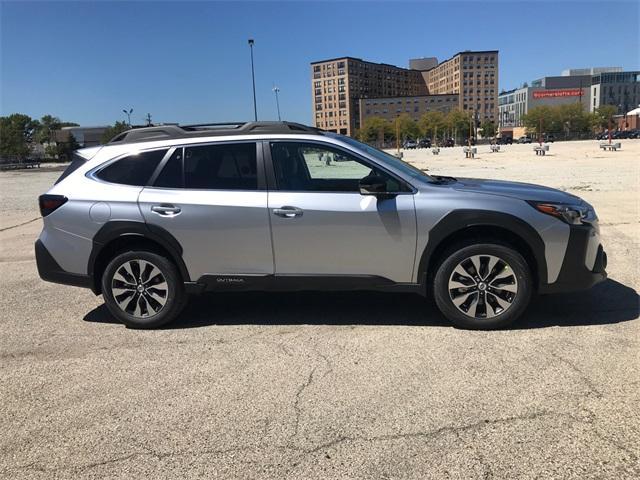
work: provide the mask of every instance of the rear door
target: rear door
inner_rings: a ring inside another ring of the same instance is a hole
[[[264,144],[270,155],[267,167],[273,187],[269,194],[269,207],[272,230],[276,275],[358,277],[363,281],[375,281],[375,277],[400,283],[411,282],[416,248],[416,218],[412,188],[402,181],[348,151],[321,142],[301,141],[275,141]],[[372,173],[387,177],[387,191],[398,193],[385,198],[359,194],[359,180]]]
[[[204,275],[213,275],[222,279],[236,275],[265,275],[274,273],[273,258],[267,204],[267,193],[263,174],[262,153],[255,141],[233,142],[189,146],[176,148],[165,160],[151,180],[151,185],[143,189],[139,197],[139,205],[146,222],[165,229],[179,242],[183,250],[183,257],[192,281],[196,281]]]

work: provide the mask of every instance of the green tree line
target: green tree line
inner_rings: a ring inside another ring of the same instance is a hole
[[[386,120],[380,117],[370,117],[366,119],[356,135],[362,141],[370,143],[387,143],[395,141],[397,136],[401,142],[408,139],[429,138],[433,141],[449,138],[464,139],[475,135],[475,127],[470,112],[454,109],[447,113],[439,111],[430,111],[423,114],[417,122],[409,115],[405,113],[392,120]],[[484,137],[493,137],[497,132],[497,126],[492,122],[486,121],[477,126],[480,134]]]
[[[39,119],[34,119],[27,115],[18,113],[0,117],[0,157],[25,159],[32,154],[34,146],[38,144],[45,145],[45,157],[62,161],[69,160],[73,151],[80,147],[73,135],[69,134],[65,141],[57,141],[54,132],[64,127],[79,126],[73,122],[62,121],[57,117],[50,115],[45,115]],[[126,122],[116,122],[102,134],[101,142],[106,143],[116,135],[129,128]]]
[[[566,134],[573,133],[585,133],[597,131],[601,131],[608,127],[613,117],[617,111],[617,107],[610,105],[602,105],[593,112],[589,112],[584,110],[580,103],[555,106],[540,106],[530,109],[527,113],[522,116],[522,121],[528,132],[538,135],[542,133]]]

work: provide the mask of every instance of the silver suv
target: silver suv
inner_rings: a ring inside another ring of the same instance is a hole
[[[113,315],[129,327],[144,328],[158,327],[177,318],[190,294],[208,291],[251,290],[364,290],[413,292],[432,297],[443,314],[458,327],[488,329],[508,325],[522,314],[533,294],[585,289],[606,278],[606,256],[601,245],[595,209],[578,197],[553,189],[527,184],[429,175],[397,158],[351,138],[288,122],[256,122],[241,124],[152,127],[128,130],[104,146],[81,150],[54,186],[39,198],[44,227],[35,247],[39,274],[44,280],[89,288],[102,296]]]

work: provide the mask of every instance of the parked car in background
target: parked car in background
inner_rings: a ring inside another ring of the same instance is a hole
[[[426,138],[425,139],[421,139],[418,143],[418,148],[431,148],[432,143],[431,140],[432,139]]]
[[[555,138],[553,134],[548,133],[543,135],[543,142],[548,143],[553,143],[555,140]]]
[[[517,143],[522,144],[528,144],[532,143],[533,140],[531,136],[529,135],[524,135],[519,138]]]
[[[511,136],[502,136],[497,139],[497,143],[499,144],[506,145],[511,145],[513,142],[513,137]]]
[[[406,149],[415,149],[418,147],[418,143],[414,140],[405,140],[405,142],[403,144],[403,148]]]
[[[118,135],[106,145],[78,150],[73,161],[50,190],[38,198],[44,227],[35,246],[37,268],[43,280],[93,289],[94,294],[102,294],[110,314],[131,328],[155,328],[175,320],[193,293],[234,291],[365,290],[416,293],[433,298],[443,315],[460,328],[491,329],[509,325],[522,315],[534,294],[586,289],[606,278],[606,256],[600,240],[598,219],[592,206],[574,195],[547,187],[513,182],[433,176],[395,157],[352,138],[289,122],[250,122],[245,124],[181,126],[171,125],[132,129]],[[340,157],[343,161],[325,166],[318,157]]]
[[[444,147],[454,147],[455,145],[455,140],[452,138],[448,138],[443,140],[442,145]]]

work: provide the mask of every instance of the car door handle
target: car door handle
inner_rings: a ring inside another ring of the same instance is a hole
[[[299,217],[303,215],[303,210],[296,207],[288,206],[282,206],[284,207],[274,209],[273,212],[276,215],[285,218],[292,218]]]
[[[181,208],[173,205],[167,204],[162,204],[160,205],[154,205],[151,207],[151,211],[160,215],[165,216],[175,216],[181,212]]]

